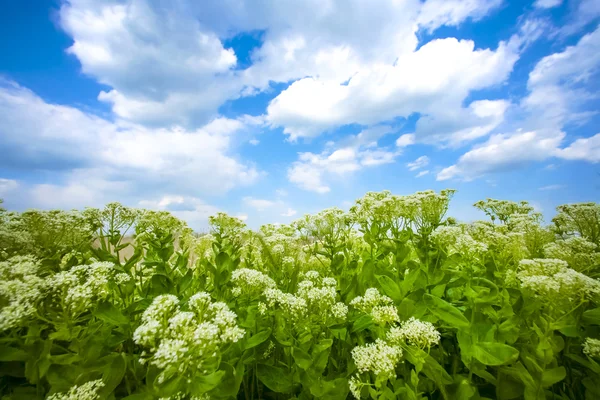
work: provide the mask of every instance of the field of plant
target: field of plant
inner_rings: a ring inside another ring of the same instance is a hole
[[[559,206],[556,217],[546,226],[530,204],[489,199],[475,204],[490,220],[463,224],[446,215],[453,190],[421,192],[406,196],[369,192],[347,212],[332,208],[283,226],[266,225],[252,232],[239,220],[220,213],[210,218],[210,234],[198,235],[169,213],[127,208],[117,203],[82,211],[28,211],[16,214],[0,208],[0,395],[4,399],[123,399],[375,399],[600,399],[600,203],[582,203]]]

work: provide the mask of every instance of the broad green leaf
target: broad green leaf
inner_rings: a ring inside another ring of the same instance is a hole
[[[395,282],[389,277],[385,275],[377,275],[376,278],[380,285],[384,293],[388,296],[393,300],[397,302],[401,301],[403,297],[400,289],[397,283]]]
[[[104,387],[100,390],[106,396],[107,396],[114,391],[114,390],[122,381],[126,371],[126,364],[124,359],[122,355],[118,354],[111,363],[106,366],[103,371],[102,379],[104,383]]]
[[[257,375],[260,381],[273,391],[281,393],[291,393],[293,386],[291,376],[288,371],[278,367],[264,364],[259,364],[257,367]]]
[[[250,349],[259,345],[264,342],[270,337],[271,333],[271,329],[267,327],[267,329],[260,332],[259,332],[251,337],[246,341],[245,349]]]
[[[460,310],[449,303],[439,298],[426,293],[423,297],[424,302],[432,313],[436,316],[452,326],[461,329],[467,329],[469,326],[469,322],[460,311]]]
[[[507,364],[516,360],[519,355],[519,351],[513,347],[505,344],[490,342],[482,342],[474,344],[473,349],[473,356],[479,361],[486,365],[497,366]]]
[[[309,369],[312,364],[313,361],[310,355],[301,349],[297,347],[293,347],[292,350],[292,355],[294,359],[294,360],[299,367],[305,370]]]
[[[591,325],[600,325],[600,307],[592,309],[591,309],[584,312],[582,316],[582,320],[584,324]]]
[[[363,331],[369,327],[373,324],[373,321],[370,315],[363,315],[357,319],[353,324],[351,331],[352,333],[357,332]]]
[[[542,377],[542,385],[545,387],[549,387],[563,380],[566,376],[566,371],[565,367],[562,366],[544,371]]]
[[[3,345],[0,345],[0,362],[21,361],[25,361],[29,358],[29,354],[25,351],[21,349],[16,348]]]
[[[195,377],[190,385],[191,390],[193,395],[200,396],[214,389],[222,382],[226,372],[222,370],[218,370],[208,375],[200,375]]]
[[[102,321],[107,322],[113,325],[117,326],[128,325],[129,321],[128,317],[124,315],[121,311],[112,304],[108,302],[103,302],[96,309],[93,314]]]

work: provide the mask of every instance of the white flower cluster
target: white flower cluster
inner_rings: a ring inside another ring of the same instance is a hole
[[[348,308],[344,303],[336,302],[337,292],[336,290],[337,282],[334,278],[328,277],[321,278],[317,271],[308,271],[303,274],[304,280],[298,283],[298,288],[295,294],[285,293],[278,289],[266,289],[263,294],[266,298],[267,305],[272,308],[277,305],[284,311],[286,315],[294,320],[298,320],[303,318],[307,315],[316,316],[320,319],[326,319],[328,316],[336,319],[345,319],[347,314]]]
[[[46,400],[98,400],[101,398],[98,391],[104,387],[104,382],[101,380],[93,380],[85,383],[81,385],[71,387],[68,392],[64,393],[56,393],[51,395],[46,398]]]
[[[432,233],[430,237],[431,239],[447,249],[449,254],[460,253],[465,259],[473,261],[481,261],[484,255],[488,250],[488,245],[485,243],[474,239],[466,230],[466,226],[438,226]]]
[[[167,377],[177,374],[192,376],[196,373],[209,374],[218,368],[218,356],[222,347],[228,343],[236,342],[244,336],[244,330],[238,327],[236,321],[237,315],[229,309],[225,303],[219,302],[212,302],[209,293],[201,292],[192,296],[188,302],[189,311],[181,311],[179,307],[179,300],[174,295],[163,295],[156,297],[151,305],[147,308],[142,317],[142,323],[134,333],[133,338],[136,343],[147,348],[150,354],[144,353],[141,362],[148,362],[163,370],[158,381],[162,381]]]
[[[559,300],[572,300],[583,297],[592,298],[600,296],[600,280],[591,278],[568,267],[565,261],[554,259],[534,259],[532,260],[522,260],[519,265],[517,276],[521,283],[521,287],[529,289],[538,295],[550,298],[556,298]]]
[[[0,332],[21,326],[35,313],[38,300],[42,298],[46,285],[45,281],[36,275],[39,266],[32,257],[14,257],[6,261],[0,263],[0,298],[7,302],[0,309]]]
[[[600,340],[587,337],[585,341],[583,347],[583,352],[588,356],[594,358],[600,358]]]
[[[70,315],[74,317],[89,310],[97,301],[106,297],[109,292],[109,281],[115,272],[113,263],[108,262],[96,262],[89,265],[74,266],[70,270],[57,273],[49,279],[49,285],[52,291],[54,301],[56,305],[61,305]]]
[[[598,246],[594,243],[590,242],[583,238],[576,236],[550,243],[544,246],[544,253],[546,257],[564,260],[569,264],[569,266],[579,272],[584,272],[595,266],[600,264],[600,253],[596,252]]]
[[[361,392],[362,388],[364,385],[360,380],[358,376],[353,376],[349,379],[348,383],[350,391],[354,398],[359,399],[361,398]]]
[[[233,271],[231,279],[236,286],[233,290],[238,289],[239,294],[246,294],[251,295],[256,294],[260,294],[267,289],[276,287],[276,283],[273,279],[259,271],[246,268],[242,268]]]
[[[366,291],[364,296],[359,296],[353,299],[349,304],[365,313],[370,314],[375,322],[379,324],[391,323],[399,320],[397,308],[393,304],[392,299],[379,293],[378,289],[374,288],[368,288]]]
[[[401,347],[390,345],[381,339],[377,339],[374,343],[369,343],[363,346],[358,346],[352,349],[352,356],[357,368],[361,373],[368,372],[373,372],[376,376],[390,379],[396,376],[395,369],[401,358],[403,353]]]
[[[439,332],[435,328],[433,324],[416,319],[412,317],[408,320],[403,322],[400,327],[393,327],[387,334],[387,339],[390,343],[398,345],[403,342],[406,342],[411,345],[424,349],[439,344],[441,336]]]

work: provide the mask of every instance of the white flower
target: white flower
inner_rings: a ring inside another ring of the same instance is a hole
[[[333,318],[341,319],[345,319],[347,315],[348,311],[348,306],[345,304],[341,302],[337,302],[331,309],[331,314],[335,317]]]
[[[201,292],[192,296],[188,302],[189,311],[180,311],[177,297],[170,295],[158,296],[143,314],[142,323],[135,331],[133,337],[136,343],[147,348],[147,352],[142,353],[141,362],[148,362],[162,370],[158,378],[160,381],[170,374],[176,373],[190,379],[199,371],[208,374],[214,372],[219,365],[216,361],[221,350],[226,344],[236,342],[244,336],[244,330],[238,327],[236,321],[237,315],[230,310],[226,304],[221,302],[212,302],[209,293]]]
[[[349,388],[351,393],[356,399],[360,399],[361,398],[360,393],[363,385],[358,376],[352,376],[348,382]]]
[[[439,343],[441,337],[439,332],[435,328],[433,324],[416,319],[412,317],[408,320],[403,322],[400,327],[395,327],[391,328],[387,335],[387,338],[390,343],[399,344],[405,341],[412,345],[419,347],[422,349],[430,347]]]
[[[377,339],[374,343],[369,343],[363,346],[357,346],[352,351],[352,356],[357,368],[361,372],[372,372],[378,376],[389,379],[395,377],[395,368],[402,356],[402,349],[397,346],[391,346],[381,339]]]
[[[397,309],[393,304],[392,299],[385,295],[381,295],[376,288],[368,288],[366,291],[364,296],[359,296],[353,299],[349,304],[365,313],[370,314],[375,322],[379,324],[391,323],[399,320]]]
[[[99,400],[100,396],[98,393],[99,390],[105,386],[102,380],[93,380],[95,381],[90,381],[78,386],[74,386],[70,388],[68,392],[64,393],[56,393],[48,396],[46,400]]]
[[[276,284],[274,280],[261,272],[256,270],[246,268],[242,268],[233,271],[231,281],[237,285],[239,293],[252,294],[259,294],[268,288],[275,288]]]
[[[588,356],[594,358],[600,358],[600,340],[587,337],[585,341],[583,348],[583,352]]]

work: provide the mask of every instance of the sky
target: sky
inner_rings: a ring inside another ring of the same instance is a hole
[[[242,218],[253,228],[265,223],[288,223],[305,214],[331,207],[346,208],[369,191],[387,190],[401,195],[423,190],[457,189],[449,214],[465,221],[482,218],[471,204],[485,198],[529,201],[550,221],[558,204],[600,200],[600,0],[279,0],[36,0],[4,2],[0,22],[0,197],[11,210],[98,207],[115,200],[129,206],[171,211],[198,230],[206,229],[208,216],[220,211]]]

